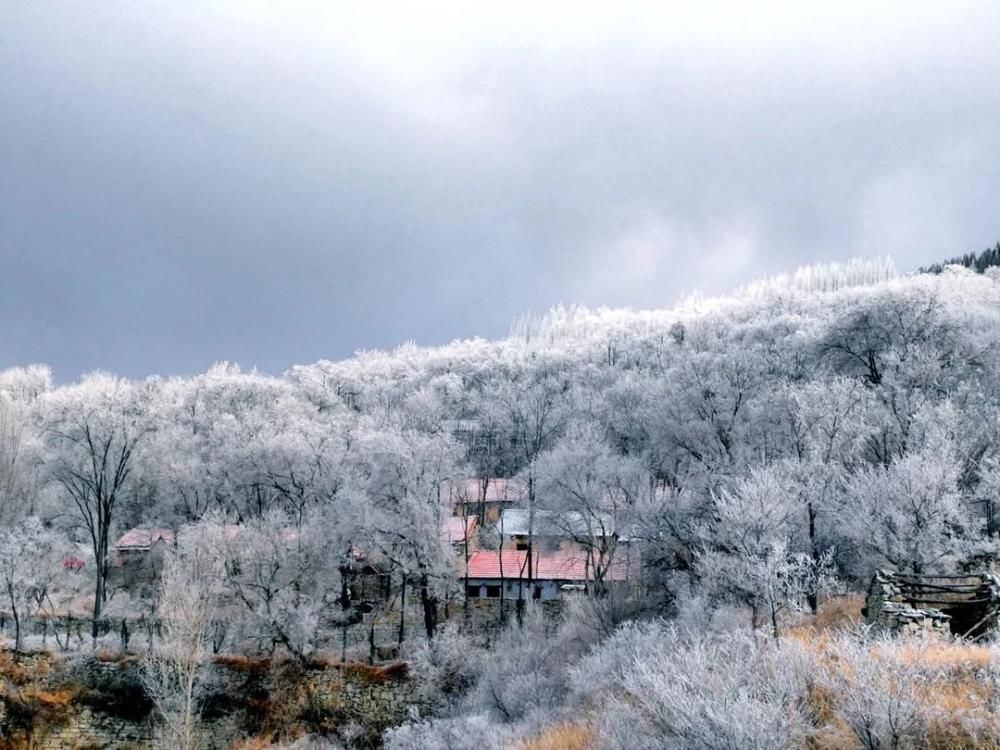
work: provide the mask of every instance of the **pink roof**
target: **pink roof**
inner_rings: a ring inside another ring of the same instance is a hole
[[[487,486],[485,498],[485,502],[501,502],[514,503],[523,501],[526,495],[527,487],[523,481],[513,478],[490,478]],[[462,502],[471,503],[480,502],[483,479],[474,477],[461,480],[453,481],[443,488],[443,497],[450,498],[452,502]]]
[[[588,569],[587,554],[583,551],[559,551],[534,554],[534,579],[541,580],[586,581],[593,580],[592,569]],[[495,550],[481,550],[472,554],[469,559],[469,578],[486,579],[501,579],[501,560],[502,566],[503,578],[527,578],[526,551],[512,550],[503,550],[502,554]],[[627,578],[626,566],[623,561],[616,559],[603,578],[609,581],[621,581]]]
[[[120,537],[116,545],[116,549],[149,549],[157,542],[162,541],[170,544],[174,543],[175,535],[172,530],[161,528],[133,528]]]
[[[442,522],[441,535],[453,544],[461,543],[467,538],[471,538],[476,528],[478,520],[477,515],[469,515],[464,518],[456,516],[447,518]]]

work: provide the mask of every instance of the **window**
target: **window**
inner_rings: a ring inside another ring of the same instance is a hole
[[[488,585],[485,587],[486,591],[486,598],[499,598],[501,589],[499,585]]]
[[[478,598],[480,595],[480,587],[477,585],[468,585],[466,588],[466,594],[467,598]]]

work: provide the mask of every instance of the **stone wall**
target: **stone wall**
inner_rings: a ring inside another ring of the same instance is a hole
[[[937,608],[915,606],[914,602],[906,595],[895,574],[889,571],[881,570],[875,574],[869,589],[864,610],[867,623],[877,630],[908,635],[948,636],[951,632],[951,616]]]
[[[410,642],[424,638],[424,623],[419,601],[408,601],[405,611],[401,613],[398,608],[362,614],[358,622],[343,626],[329,624],[330,638],[326,650],[339,654],[344,652],[350,660],[367,661],[370,649],[370,640],[375,642],[375,660],[393,659],[398,657],[400,615],[404,618],[405,641]],[[498,636],[504,625],[515,622],[517,599],[507,598],[501,602],[500,598],[469,598],[467,608],[460,597],[441,604],[439,611],[439,627],[452,624],[464,633],[484,643],[490,643]],[[538,601],[526,600],[526,605],[541,610],[544,616],[556,626],[561,622],[564,603],[561,599]]]
[[[418,703],[404,663],[375,667],[358,664],[329,664],[232,657],[219,659],[213,668],[203,712],[207,750],[221,750],[247,737],[290,738],[304,733],[335,736],[352,747],[376,747],[384,730],[428,709]],[[48,654],[7,661],[0,693],[0,748],[54,750],[63,748],[125,750],[151,747],[157,718],[141,686],[138,659],[103,660],[93,657],[58,658]]]

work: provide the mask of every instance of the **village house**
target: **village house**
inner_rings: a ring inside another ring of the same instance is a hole
[[[468,515],[466,516],[452,516],[447,518],[442,522],[441,535],[442,540],[446,540],[459,552],[464,552],[467,543],[470,550],[478,548],[478,515]]]
[[[612,516],[606,513],[586,514],[576,511],[534,510],[533,519],[528,510],[517,508],[506,508],[502,514],[497,527],[501,535],[503,546],[523,551],[528,549],[529,541],[533,541],[533,547],[542,551],[565,550],[581,550],[598,547],[609,548],[629,541],[627,535],[619,533]]]
[[[174,530],[163,528],[133,528],[124,533],[115,544],[110,558],[109,584],[114,587],[121,587],[131,590],[138,591],[150,586],[158,579],[162,569],[166,552],[175,545],[176,536]]]
[[[534,555],[530,592],[528,588],[527,552],[519,550],[480,550],[470,556],[466,578],[466,596],[470,598],[501,598],[516,599],[519,595],[538,600],[556,600],[568,593],[585,592],[598,581],[588,554],[579,550],[545,552]],[[628,567],[624,561],[616,562],[605,571],[601,581],[603,585],[612,586],[623,585],[628,579]]]
[[[124,533],[117,541],[114,547],[114,553],[113,564],[123,567],[147,565],[156,557],[162,562],[162,551],[174,546],[176,537],[174,530],[163,528],[133,528]]]
[[[495,524],[499,519],[504,509],[524,504],[527,497],[527,487],[523,481],[510,478],[470,478],[442,484],[442,499],[450,505],[454,516],[476,515],[486,524]]]

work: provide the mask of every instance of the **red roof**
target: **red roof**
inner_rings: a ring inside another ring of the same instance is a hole
[[[446,518],[442,523],[441,532],[441,536],[454,544],[462,543],[466,538],[471,538],[475,531],[477,525],[478,519],[476,515],[469,515],[464,518],[456,516]]]
[[[161,528],[135,528],[126,532],[117,542],[116,549],[125,550],[131,549],[136,550],[149,549],[157,542],[162,541],[170,544],[174,543],[175,536],[173,530]]]
[[[533,554],[534,579],[539,580],[574,581],[584,581],[593,580],[593,570],[589,567],[586,551],[559,551]],[[512,550],[503,550],[502,554],[495,550],[480,550],[470,555],[468,577],[479,579],[501,579],[501,561],[502,565],[503,578],[527,578],[526,551]],[[621,581],[627,579],[627,571],[623,560],[616,559],[603,578],[608,581]]]

